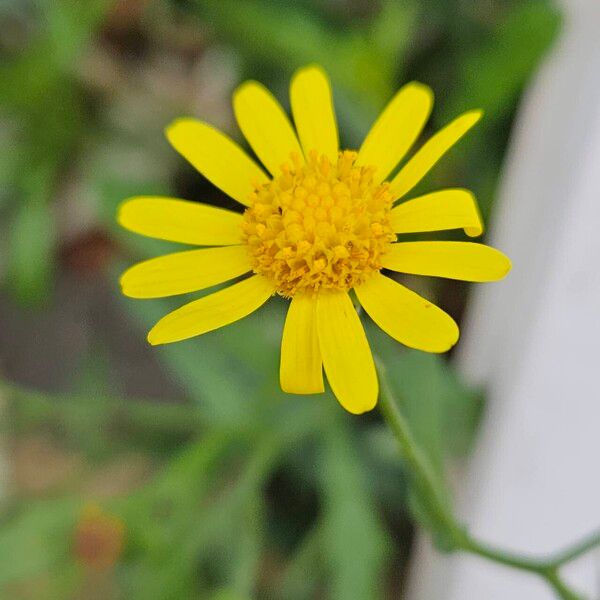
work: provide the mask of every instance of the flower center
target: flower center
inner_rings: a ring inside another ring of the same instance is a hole
[[[354,165],[358,154],[350,151],[342,151],[335,163],[313,151],[303,165],[297,156],[292,156],[291,162],[283,166],[281,174],[252,194],[250,207],[244,212],[243,237],[248,247],[254,272],[265,276],[275,282],[279,294],[289,298],[297,292],[315,292],[321,288],[347,290],[361,283],[373,273],[381,269],[381,260],[388,247],[396,238],[390,225],[390,214],[392,199],[387,183],[378,184],[373,181],[374,168]]]

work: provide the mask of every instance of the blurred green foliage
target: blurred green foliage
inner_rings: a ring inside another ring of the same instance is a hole
[[[16,202],[11,241],[8,251],[9,262],[7,279],[11,290],[22,302],[39,303],[50,290],[50,278],[53,267],[56,243],[51,204],[62,171],[74,157],[77,147],[90,123],[86,121],[84,93],[73,74],[74,66],[79,55],[85,48],[108,7],[107,0],[93,0],[86,2],[84,11],[79,4],[67,0],[41,0],[31,4],[31,10],[36,12],[38,30],[26,46],[5,59],[0,66],[0,103],[2,114],[16,130],[11,143],[10,168],[5,168],[6,180],[3,184]],[[7,13],[18,10],[18,3],[10,4],[4,9]]]
[[[97,351],[85,358],[83,372],[73,374],[70,394],[42,394],[5,383],[0,391],[5,408],[4,435],[12,440],[43,435],[85,464],[46,494],[6,490],[0,528],[0,598],[95,598],[89,588],[99,587],[104,598],[245,600],[251,598],[370,600],[397,596],[402,587],[401,571],[411,545],[411,521],[428,519],[404,474],[393,440],[375,414],[357,419],[343,412],[331,395],[292,398],[278,388],[278,348],[284,316],[284,301],[274,301],[251,317],[217,332],[155,350],[160,365],[177,383],[188,403],[157,403],[118,398],[111,372]],[[286,102],[286,88],[293,69],[310,62],[322,63],[332,76],[343,143],[355,148],[381,108],[403,81],[415,78],[430,84],[437,95],[430,133],[466,108],[485,108],[486,122],[432,173],[423,186],[461,185],[475,190],[488,215],[513,116],[521,92],[558,31],[559,17],[549,1],[382,0],[378,2],[297,0],[190,0],[147,2],[16,0],[0,4],[0,135],[9,151],[0,156],[3,261],[1,273],[6,294],[26,311],[52,304],[53,274],[70,268],[62,259],[67,244],[59,215],[64,215],[65,186],[75,179],[76,208],[89,198],[97,227],[111,240],[112,268],[93,272],[93,277],[106,278],[117,298],[116,279],[125,262],[166,252],[170,246],[117,231],[113,221],[115,205],[127,195],[176,189],[183,196],[224,204],[228,201],[175,158],[158,136],[168,120],[187,110],[210,120],[188,95],[166,96],[176,81],[183,89],[195,70],[182,68],[194,57],[218,81],[231,72],[230,88],[247,75],[265,82]],[[444,464],[467,453],[482,405],[479,395],[465,386],[443,358],[404,350],[367,322],[371,344],[386,365],[402,409],[443,483]],[[73,540],[84,506],[96,501],[125,525],[125,546],[117,563],[100,577],[77,556]],[[89,486],[95,472],[128,461],[133,452],[150,466],[142,479],[104,496]],[[129,335],[143,342],[145,330],[184,299],[147,302],[120,300],[131,322]],[[444,289],[431,282],[424,293],[449,298],[460,311],[465,288]],[[205,77],[197,93],[218,84]],[[152,75],[154,84],[134,93]]]

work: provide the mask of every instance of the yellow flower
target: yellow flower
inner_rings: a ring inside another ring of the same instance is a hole
[[[468,236],[482,235],[483,227],[474,195],[464,189],[444,189],[396,205],[428,172],[437,161],[481,118],[481,111],[470,111],[458,117],[426,142],[393,177],[394,170],[420,135],[432,109],[433,95],[429,87],[413,82],[401,88],[378,118],[358,151],[340,151],[331,88],[325,72],[315,65],[300,69],[292,79],[290,93],[295,130],[285,112],[265,87],[254,81],[245,82],[234,94],[233,105],[239,127],[266,171],[229,138],[200,120],[178,119],[165,132],[172,146],[217,187],[246,207],[243,214],[179,199],[155,197],[135,197],[122,203],[117,218],[123,227],[146,236],[198,246],[212,246],[154,258],[131,267],[121,278],[123,293],[134,298],[156,298],[196,291],[246,275],[241,281],[185,305],[161,319],[148,334],[150,344],[170,343],[205,333],[249,315],[275,294],[291,299],[282,336],[280,379],[282,389],[288,393],[309,394],[324,392],[323,369],[338,400],[348,411],[358,414],[373,409],[378,397],[377,374],[367,339],[349,293],[351,289],[366,312],[386,333],[407,346],[430,352],[445,352],[458,341],[459,331],[455,321],[442,310],[382,273],[381,269],[477,282],[502,279],[510,269],[510,259],[494,248],[470,242],[397,242],[397,234],[463,228]]]

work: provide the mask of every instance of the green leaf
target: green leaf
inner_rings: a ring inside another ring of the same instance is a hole
[[[219,35],[234,43],[245,56],[284,71],[288,75],[297,68],[316,61],[328,71],[334,82],[357,96],[359,102],[363,101],[372,108],[377,107],[389,97],[393,88],[391,73],[386,68],[387,64],[370,38],[354,32],[342,33],[328,29],[323,22],[308,11],[294,4],[279,5],[259,0],[246,0],[242,3],[232,0],[203,0],[194,3],[199,14],[216,29]],[[389,52],[389,41],[386,40],[386,51]],[[402,33],[401,24],[397,29]],[[385,36],[381,34],[382,43]]]
[[[234,590],[227,589],[223,589],[218,591],[211,596],[211,600],[249,600],[250,596],[244,596],[240,595]]]
[[[60,95],[61,89],[72,85],[74,65],[95,29],[100,23],[110,5],[110,0],[88,0],[83,4],[66,0],[37,0],[40,16],[39,33],[25,49],[13,60],[3,63],[0,67],[0,77],[2,81],[0,88],[0,97],[5,105],[24,111],[36,110],[42,107],[52,110],[54,106],[54,95]]]
[[[157,600],[173,600],[191,595],[197,589],[200,564],[209,564],[220,578],[228,573],[233,582],[232,588],[241,597],[245,596],[246,589],[252,587],[258,575],[258,558],[260,545],[257,515],[259,492],[277,449],[269,440],[254,444],[240,476],[222,489],[219,477],[224,472],[232,473],[232,465],[224,462],[228,455],[240,463],[242,452],[248,455],[248,447],[240,445],[233,435],[213,434],[188,448],[174,465],[170,467],[160,481],[150,484],[141,499],[129,503],[127,521],[143,542],[143,550],[137,561],[137,568],[129,583],[132,599],[153,597]],[[216,563],[211,562],[224,544],[224,559]],[[156,519],[157,510],[163,512],[160,519]],[[172,507],[165,511],[165,503]]]
[[[278,363],[277,355],[278,347],[272,332],[281,322],[280,307],[272,305],[266,306],[253,315],[219,330],[178,343],[157,347],[158,354],[184,388],[189,397],[201,404],[206,417],[216,423],[249,423],[258,418],[260,406],[266,403],[272,404],[275,397],[282,394],[275,389],[268,395],[263,394],[266,383],[272,381],[276,384],[278,380],[275,375]],[[154,301],[124,300],[133,316],[141,322],[140,337],[144,337],[147,330],[163,316],[175,308],[184,304],[184,300],[180,299],[176,302],[158,300]]]
[[[385,69],[392,75],[398,75],[397,69],[406,62],[406,56],[409,50],[412,39],[412,34],[416,29],[420,8],[419,4],[414,0],[405,0],[401,2],[394,0],[385,0],[371,25],[370,41],[377,48],[380,59],[385,65]]]
[[[388,544],[387,535],[379,519],[377,506],[367,487],[361,460],[356,451],[356,445],[347,427],[349,416],[344,415],[325,430],[320,471],[321,475],[321,486],[324,498],[323,517],[323,531],[324,557],[329,570],[330,598],[344,600],[348,598],[370,600],[383,596],[383,575]]]
[[[70,0],[41,0],[49,45],[51,50],[47,58],[63,70],[70,71],[74,62],[79,56],[82,50],[89,41],[94,30],[100,24],[112,2],[111,0],[86,0],[85,4],[75,3]]]
[[[260,560],[263,547],[263,533],[265,526],[262,501],[258,494],[253,494],[247,500],[241,525],[237,532],[236,540],[233,545],[235,552],[233,558],[232,586],[237,592],[239,597],[253,598],[260,571]]]
[[[322,572],[323,568],[322,559],[323,554],[325,529],[320,521],[306,534],[286,568],[278,588],[278,597],[290,600],[301,600],[316,597],[317,589],[319,585],[318,577]],[[307,577],[308,572],[311,576]]]
[[[4,598],[8,591],[7,585],[20,581],[33,580],[66,567],[69,558],[73,532],[78,518],[78,511],[81,507],[81,500],[74,498],[40,502],[24,506],[15,514],[11,514],[10,521],[4,523],[0,531],[0,593]]]
[[[214,486],[226,464],[226,459],[236,452],[236,442],[228,433],[215,431],[196,442],[192,443],[174,460],[169,463],[162,474],[149,483],[146,487],[125,500],[120,510],[133,542],[140,549],[131,559],[135,566],[130,572],[126,583],[131,592],[128,597],[141,599],[150,597],[161,600],[188,596],[194,588],[194,569],[202,549],[224,526],[228,506],[219,505],[215,508],[201,505]]]
[[[52,169],[48,167],[31,173],[30,178],[26,183],[25,199],[19,206],[13,221],[10,235],[7,274],[7,281],[10,292],[20,301],[29,305],[39,304],[48,295],[54,262],[56,228],[51,207],[46,201],[54,182]]]
[[[442,115],[442,121],[446,122],[462,111],[474,107],[484,109],[489,118],[497,121],[505,116],[514,105],[518,94],[554,40],[561,24],[560,13],[548,3],[542,2],[517,3],[496,31],[485,37],[485,41],[475,47],[467,47],[458,54],[458,80],[452,88]]]

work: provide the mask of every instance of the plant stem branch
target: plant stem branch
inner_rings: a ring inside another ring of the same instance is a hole
[[[410,475],[422,498],[431,520],[441,529],[452,550],[467,552],[506,566],[535,574],[544,579],[562,600],[584,600],[581,596],[568,587],[559,575],[559,568],[600,544],[600,531],[596,532],[568,549],[549,559],[540,559],[524,556],[496,548],[472,537],[456,519],[446,501],[440,481],[426,455],[419,446],[413,436],[408,423],[400,411],[391,391],[384,368],[381,363],[377,361],[380,385],[380,406],[382,414],[397,439]]]
[[[600,546],[600,530],[597,530],[573,545],[555,555],[550,561],[555,567],[559,567],[570,562],[571,562],[587,552],[599,546]]]
[[[564,583],[560,576],[557,569],[550,569],[544,574],[542,576],[548,584],[556,593],[556,596],[564,600],[584,600],[582,596],[576,593]]]
[[[550,569],[550,565],[544,561],[499,549],[473,538],[466,533],[464,539],[459,543],[459,548],[506,566],[518,569],[532,572],[543,573]]]

